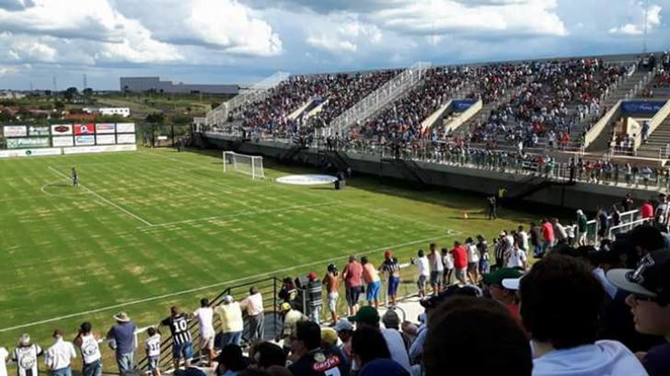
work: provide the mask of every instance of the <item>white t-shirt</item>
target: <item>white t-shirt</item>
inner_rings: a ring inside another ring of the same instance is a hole
[[[7,376],[6,361],[9,354],[7,350],[3,347],[0,347],[0,376]]]
[[[411,372],[411,368],[408,353],[401,335],[397,330],[392,329],[382,328],[381,332],[385,340],[391,356],[391,359],[398,363],[409,372]]]
[[[528,250],[529,248],[529,238],[528,234],[524,231],[523,231],[518,232],[518,233],[521,239],[521,242],[520,247],[524,250]]]
[[[468,254],[467,255],[469,264],[470,263],[475,263],[479,262],[479,256],[476,245],[474,244],[469,244],[467,247]]]
[[[429,262],[427,256],[417,258],[414,262],[416,266],[417,265],[419,271],[419,275],[422,276],[429,277],[430,275]]]
[[[509,257],[507,265],[508,269],[509,268],[523,267],[525,262],[527,261],[527,259],[525,251],[518,249],[514,249],[509,252]]]
[[[429,259],[428,257],[430,270],[432,272],[443,272],[444,268],[444,267],[441,256],[439,253],[435,252],[436,253],[431,253],[431,257]]]
[[[444,257],[443,255],[443,261],[445,269],[453,269],[454,267],[454,263],[453,256],[451,253],[447,253]]]
[[[161,335],[157,333],[156,334],[152,336],[145,340],[145,347],[147,352],[147,356],[151,357],[158,356],[160,355],[161,351]]]
[[[197,319],[199,324],[199,328],[201,336],[214,335],[215,333],[213,325],[213,309],[210,307],[201,307],[194,311],[193,314]]]

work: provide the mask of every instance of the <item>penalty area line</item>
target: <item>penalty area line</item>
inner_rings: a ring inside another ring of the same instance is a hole
[[[100,195],[94,191],[83,185],[79,183],[79,187],[80,187],[98,198],[109,205],[140,221],[148,226],[153,226],[153,224],[146,220],[131,212],[108,199]],[[51,166],[47,166],[51,171],[67,180],[71,180],[70,178],[61,172]]]
[[[274,275],[299,269],[328,263],[348,259],[349,255],[345,255],[327,259],[275,270],[270,272],[257,274],[250,276],[181,291],[117,304],[86,311],[61,316],[5,328],[0,329],[0,333],[7,332],[43,324],[111,310],[168,298],[201,291],[222,286],[240,283],[254,279],[269,277]],[[383,251],[389,249],[398,248],[437,240],[461,234],[461,232],[449,229],[447,229],[445,235],[431,237],[398,244],[390,245],[374,249],[361,252],[355,252],[354,254],[360,256]]]

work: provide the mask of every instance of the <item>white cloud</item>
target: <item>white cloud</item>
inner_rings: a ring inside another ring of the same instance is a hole
[[[18,72],[18,69],[15,67],[0,66],[0,76],[11,74]]]
[[[661,14],[662,8],[658,5],[654,4],[649,6],[649,8],[645,11],[643,2],[635,2],[631,11],[630,16],[634,21],[630,22],[618,27],[609,28],[609,34],[635,36],[644,34],[645,22],[645,12],[646,16],[647,32],[650,32],[661,25]]]
[[[319,49],[333,53],[348,52],[352,53],[358,51],[358,46],[349,41],[341,40],[334,38],[330,38],[323,35],[318,37],[308,37],[306,40],[307,44],[315,48]]]
[[[342,53],[354,53],[359,51],[361,46],[371,47],[379,45],[384,41],[384,35],[379,27],[371,23],[362,21],[359,15],[348,13],[334,13],[327,16],[309,13],[314,19],[313,21],[304,25],[303,30],[306,35],[305,42],[312,47],[335,54]]]

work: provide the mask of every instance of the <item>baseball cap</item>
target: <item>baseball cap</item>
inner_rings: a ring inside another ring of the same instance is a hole
[[[382,317],[382,321],[385,327],[390,328],[396,328],[400,326],[400,318],[397,313],[393,309],[389,309]]]
[[[335,331],[339,332],[342,331],[351,331],[355,330],[353,325],[350,321],[343,319],[338,321],[334,327]]]
[[[519,290],[520,284],[520,282],[522,278],[518,278],[509,278],[503,279],[501,283],[504,288],[510,290]]]
[[[233,297],[229,295],[227,295],[223,297],[223,302],[227,304],[229,304],[233,302]]]
[[[374,307],[370,306],[364,306],[359,309],[356,315],[348,317],[348,320],[352,322],[360,322],[365,323],[371,325],[376,325],[380,322],[380,317],[378,311]]]
[[[392,253],[391,250],[386,250],[384,253],[384,257],[387,259],[391,258],[392,257]]]
[[[670,302],[670,261],[670,249],[662,249],[651,252],[642,258],[637,269],[614,269],[609,271],[606,275],[609,281],[617,287],[630,293],[655,299],[666,303]]]
[[[280,305],[280,311],[283,312],[291,310],[291,305],[287,302],[285,302]]]
[[[314,272],[310,272],[308,275],[308,279],[312,281],[314,281],[318,278],[316,273]]]
[[[485,285],[502,285],[503,279],[511,279],[520,278],[522,275],[521,271],[513,268],[501,268],[489,274],[484,275],[482,280]]]

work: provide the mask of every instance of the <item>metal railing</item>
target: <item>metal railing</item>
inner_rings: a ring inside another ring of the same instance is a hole
[[[426,70],[430,68],[431,64],[423,62],[418,62],[408,69],[402,72],[375,91],[344,112],[332,121],[327,128],[322,131],[323,136],[328,136],[338,132],[341,136],[353,124],[364,120],[393,101],[408,89],[420,82],[424,79]]]
[[[269,94],[270,90],[289,78],[289,74],[285,72],[278,72],[254,85],[250,88],[227,101],[207,113],[205,117],[205,124],[209,126],[221,124],[227,120],[227,117],[230,112],[238,108],[247,104],[256,102],[265,99]]]
[[[610,226],[607,230],[607,239],[614,240],[616,234],[625,232],[635,227],[635,223],[639,222],[637,218],[639,214],[639,209],[635,209],[626,212],[620,213],[620,225]],[[600,222],[597,218],[591,220],[587,221],[587,243],[593,245],[599,244],[600,239],[597,238],[600,231]],[[608,215],[608,220],[612,221],[612,215]],[[619,229],[627,229],[625,231]],[[645,222],[641,222],[640,224]]]

